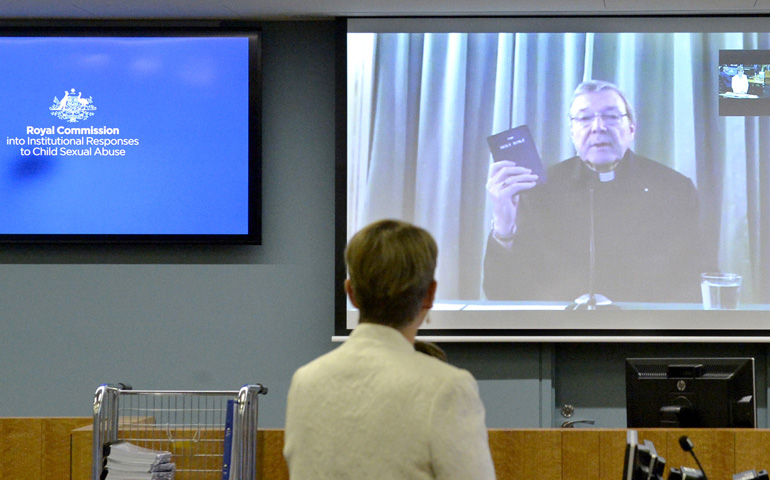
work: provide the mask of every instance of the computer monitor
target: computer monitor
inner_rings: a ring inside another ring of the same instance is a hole
[[[663,476],[665,469],[666,460],[658,455],[653,443],[647,439],[643,444],[639,444],[638,437],[638,432],[630,429],[627,433],[627,441],[624,460],[624,465],[623,480],[663,480]]]
[[[628,428],[680,427],[695,428],[702,427],[717,428],[756,427],[756,399],[754,365],[754,358],[629,358],[625,361],[627,422]]]

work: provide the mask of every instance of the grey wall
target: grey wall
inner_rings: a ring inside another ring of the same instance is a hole
[[[263,185],[264,189],[263,245],[258,247],[210,248],[130,247],[0,247],[0,416],[90,416],[93,392],[100,383],[126,382],[143,389],[236,389],[245,383],[260,382],[270,387],[269,395],[260,398],[260,426],[283,428],[285,396],[292,372],[300,365],[333,348],[334,236],[334,60],[334,24],[330,22],[271,22],[264,25]],[[601,427],[625,427],[623,357],[653,354],[750,354],[758,357],[762,427],[766,425],[766,346],[757,345],[489,344],[446,344],[451,361],[476,374],[488,413],[488,426],[498,428],[556,426],[563,421],[558,411],[563,403],[574,404],[577,418],[591,418]]]
[[[101,383],[126,382],[143,389],[236,389],[245,383],[258,382],[267,385],[271,392],[260,400],[261,425],[268,427],[283,427],[285,394],[293,369],[333,347],[334,217],[334,25],[329,23],[268,23],[264,25],[263,246],[253,247],[212,248],[102,247],[0,247],[0,416],[90,416],[93,393]]]

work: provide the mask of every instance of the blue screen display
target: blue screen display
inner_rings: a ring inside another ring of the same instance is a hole
[[[0,78],[0,235],[245,235],[249,233],[249,37],[5,37],[0,39],[0,63],[5,73]]]

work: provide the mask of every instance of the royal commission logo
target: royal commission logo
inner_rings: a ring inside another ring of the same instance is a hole
[[[64,97],[60,100],[54,96],[53,105],[48,109],[52,111],[51,114],[63,120],[73,123],[83,120],[94,115],[93,110],[96,110],[91,97],[83,98],[81,92],[75,93],[75,89],[73,88],[68,92],[65,91]]]

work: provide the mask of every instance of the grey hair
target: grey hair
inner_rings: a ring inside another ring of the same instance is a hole
[[[583,94],[608,90],[616,92],[620,97],[625,105],[626,113],[630,122],[635,124],[635,113],[633,108],[622,91],[614,84],[610,82],[601,80],[590,80],[582,82],[578,85],[573,93],[572,100],[573,103],[578,96]]]

